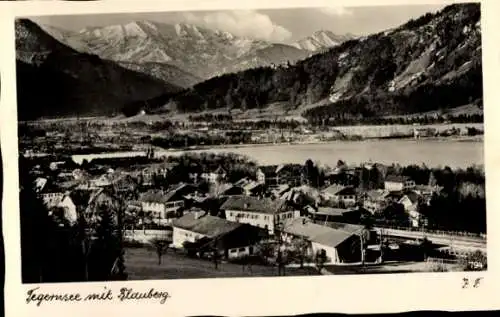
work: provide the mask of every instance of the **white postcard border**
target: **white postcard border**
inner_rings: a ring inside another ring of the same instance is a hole
[[[207,1],[139,1],[106,0],[85,2],[43,1],[0,2],[0,39],[2,46],[0,53],[1,88],[0,113],[0,131],[4,176],[4,190],[2,203],[4,240],[6,253],[5,298],[7,316],[52,316],[65,313],[74,316],[87,316],[91,314],[109,314],[123,316],[135,316],[139,314],[178,315],[219,315],[230,316],[285,315],[318,312],[365,313],[397,312],[420,310],[473,310],[496,309],[500,306],[498,299],[499,240],[498,225],[499,221],[500,199],[496,189],[500,186],[500,157],[498,121],[500,117],[498,80],[499,66],[499,20],[500,4],[497,0],[482,1],[482,23],[485,123],[485,151],[488,243],[488,271],[469,273],[425,273],[339,276],[266,278],[242,278],[84,283],[51,284],[34,286],[21,284],[18,180],[15,67],[14,32],[14,17],[58,14],[165,11],[215,9],[236,9],[326,6],[331,5],[333,1],[299,0],[289,0],[233,2],[229,0]],[[136,290],[147,291],[151,288],[169,292],[172,296],[163,304],[145,301],[124,303],[117,301],[103,303],[89,302],[67,303],[46,303],[39,306],[25,303],[26,291],[37,286],[42,292],[67,293],[79,292],[83,294],[102,290],[105,285],[117,293],[121,287],[131,287]],[[416,4],[444,3],[436,0],[419,1],[381,0],[376,5],[409,3]],[[334,3],[343,6],[375,5],[372,0],[341,0]],[[462,289],[462,281],[464,277],[472,279],[483,277],[480,287]],[[465,1],[445,1],[449,3]]]

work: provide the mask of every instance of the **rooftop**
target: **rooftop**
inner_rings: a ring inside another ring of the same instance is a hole
[[[351,186],[347,186],[339,191],[336,195],[356,195],[357,193],[356,189],[355,188]]]
[[[350,210],[342,208],[324,207],[318,207],[318,210],[313,213],[317,215],[336,216],[341,216],[346,212]]]
[[[386,197],[389,193],[389,192],[383,189],[373,189],[375,190],[370,190],[366,192],[367,198],[373,201],[375,201],[380,200]]]
[[[418,202],[420,195],[417,193],[413,191],[410,191],[406,193],[405,194],[402,198],[405,196],[410,200],[412,204],[416,204]]]
[[[410,177],[401,175],[388,175],[385,181],[388,182],[395,182],[402,183],[411,180]]]
[[[196,213],[188,213],[180,218],[174,220],[172,224],[174,228],[175,227],[187,230],[208,236],[210,238],[216,237],[225,234],[234,230],[242,225],[238,223],[229,221],[218,217],[207,215],[197,218]]]
[[[322,190],[322,192],[328,194],[332,195],[336,195],[341,191],[346,188],[345,186],[336,184],[333,184]]]
[[[350,227],[340,227],[336,228],[328,226],[319,225],[312,222],[306,218],[302,217],[289,220],[285,223],[284,230],[287,233],[297,236],[301,236],[310,241],[329,246],[336,247],[354,234],[360,232],[363,228],[362,226]]]
[[[273,200],[268,198],[260,198],[249,196],[231,196],[221,207],[222,210],[234,210],[254,212],[272,214],[279,212],[284,210],[286,204],[286,200],[278,199]]]

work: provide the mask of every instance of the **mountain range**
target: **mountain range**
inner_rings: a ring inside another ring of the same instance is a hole
[[[188,24],[171,25],[148,21],[136,21],[121,25],[88,28],[75,32],[37,24],[25,19],[16,21],[16,35],[20,116],[110,114],[127,105],[134,107],[162,108],[169,111],[194,112],[213,109],[239,110],[278,108],[284,113],[294,112],[311,120],[349,116],[371,116],[416,113],[468,104],[482,105],[482,78],[480,12],[479,4],[453,4],[436,13],[430,13],[387,31],[363,37],[339,36],[327,31],[319,31],[306,38],[289,45],[239,37],[219,30],[211,30]]]
[[[269,42],[236,36],[228,32],[217,30],[213,30],[190,24],[181,23],[175,24],[167,24],[149,21],[134,21],[126,24],[86,28],[77,32],[72,32],[45,25],[40,26],[50,35],[78,51],[96,55],[104,59],[116,61],[126,68],[150,74],[159,79],[183,87],[187,87],[215,76],[262,66],[278,65],[289,62],[293,63],[309,56],[316,51],[337,45],[347,37],[336,36],[331,32],[323,32],[314,33],[311,37],[290,45]]]

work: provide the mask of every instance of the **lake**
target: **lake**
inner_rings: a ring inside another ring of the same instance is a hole
[[[163,150],[156,151],[156,155],[163,156],[180,155],[187,152],[207,152],[218,153],[231,152],[248,156],[262,165],[288,163],[298,163],[303,164],[307,159],[311,159],[322,164],[335,165],[339,159],[354,164],[370,161],[387,164],[396,163],[404,165],[425,163],[428,167],[447,166],[454,168],[470,166],[474,164],[479,165],[484,164],[484,144],[480,141],[470,141],[453,139],[441,140],[426,140],[402,139],[382,140],[374,140],[354,142],[350,141],[339,141],[317,144],[284,144],[262,145],[250,145],[187,151]],[[130,152],[78,155],[72,156],[75,162],[80,163],[85,159],[90,160],[94,158],[115,157],[121,157],[139,155],[145,152]]]

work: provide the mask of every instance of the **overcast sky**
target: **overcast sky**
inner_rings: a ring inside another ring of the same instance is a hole
[[[42,23],[69,30],[79,30],[85,27],[102,26],[117,24],[124,24],[136,20],[148,20],[166,23],[176,23],[183,22],[227,31],[239,36],[245,36],[277,42],[291,42],[309,35],[318,30],[329,30],[337,34],[349,34],[364,35],[377,32],[394,27],[428,12],[434,12],[441,9],[445,5],[406,5],[404,6],[345,7],[318,8],[233,11],[166,12],[144,13],[58,16],[31,18],[36,22]]]

